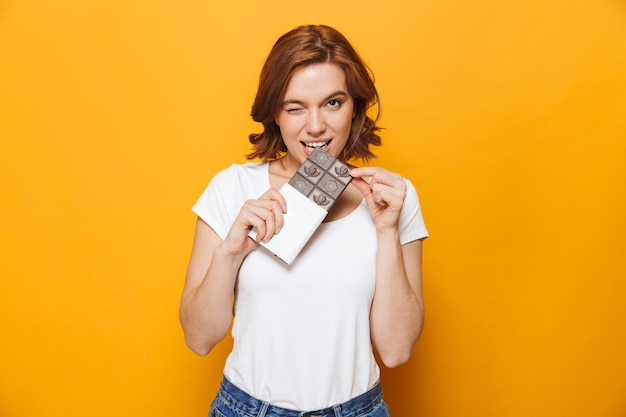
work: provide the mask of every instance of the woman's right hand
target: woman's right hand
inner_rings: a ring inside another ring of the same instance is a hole
[[[244,256],[260,245],[256,242],[267,242],[282,229],[284,220],[283,215],[287,210],[285,198],[276,188],[270,188],[261,196],[257,199],[251,199],[246,201],[240,210],[238,215],[235,220],[222,244],[222,248],[232,255],[237,255]],[[256,228],[257,234],[254,240],[247,235],[252,227]]]

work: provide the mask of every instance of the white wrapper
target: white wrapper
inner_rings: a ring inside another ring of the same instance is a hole
[[[287,207],[287,211],[284,217],[284,225],[280,232],[272,237],[268,243],[260,242],[260,244],[273,253],[287,264],[291,264],[310,238],[326,216],[328,212],[298,191],[292,187],[288,182],[281,187],[280,192],[285,198]],[[258,233],[254,227],[248,235],[254,239]]]

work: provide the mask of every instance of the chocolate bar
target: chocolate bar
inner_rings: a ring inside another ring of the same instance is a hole
[[[289,184],[312,201],[327,211],[331,208],[352,179],[349,173],[349,167],[332,156],[320,148],[316,148],[300,167],[294,176],[290,179]]]
[[[284,217],[284,223],[280,232],[272,237],[268,243],[260,242],[260,244],[288,264],[291,264],[326,216],[331,208],[352,179],[349,173],[350,168],[320,148],[316,148],[299,168],[295,175],[281,187],[280,191],[285,198],[287,205],[287,211]],[[257,231],[253,228],[249,234],[253,239],[256,235]]]

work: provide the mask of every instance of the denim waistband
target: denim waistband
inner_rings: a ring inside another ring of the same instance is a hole
[[[225,377],[222,380],[218,394],[224,400],[242,412],[254,417],[356,417],[369,411],[375,407],[382,399],[382,391],[379,383],[377,384],[367,392],[343,403],[319,410],[306,411],[300,411],[283,408],[275,406],[251,396],[233,384]]]

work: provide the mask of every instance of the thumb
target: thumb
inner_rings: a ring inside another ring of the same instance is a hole
[[[373,197],[371,188],[369,183],[360,177],[353,177],[352,182],[363,195],[365,199],[367,204],[370,205],[373,203]]]

